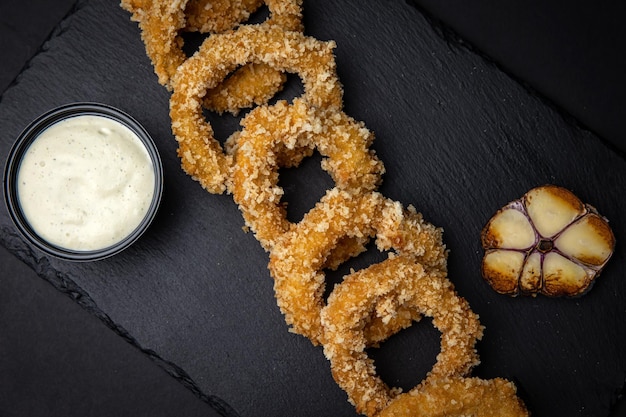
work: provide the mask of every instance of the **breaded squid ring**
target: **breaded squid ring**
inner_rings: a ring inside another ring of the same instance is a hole
[[[451,282],[439,271],[425,269],[418,263],[406,256],[398,255],[347,276],[342,283],[335,287],[321,313],[321,320],[325,330],[324,341],[324,352],[331,364],[332,375],[340,387],[346,391],[349,400],[355,407],[357,412],[374,417],[397,395],[398,389],[391,389],[377,376],[373,360],[365,353],[366,339],[364,331],[373,314],[383,317],[383,322],[392,321],[400,307],[416,309],[423,314],[432,317],[434,326],[441,331],[441,351],[437,357],[437,362],[429,373],[429,378],[464,376],[480,362],[474,345],[482,336],[483,329],[476,314],[472,312],[466,300],[457,295]]]
[[[392,249],[424,264],[427,269],[445,273],[447,253],[443,244],[441,230],[423,221],[420,215],[413,211],[401,210],[401,217],[397,218],[399,203],[392,202],[376,192],[356,194],[333,188],[303,218],[278,240],[270,253],[269,269],[274,279],[274,287],[278,305],[285,317],[287,324],[291,326],[291,331],[309,338],[313,344],[324,344],[324,331],[320,316],[324,304],[325,274],[323,270],[335,247],[350,238],[365,240],[375,236],[380,249]],[[376,343],[387,338],[389,334],[407,326],[418,316],[409,311],[397,317],[399,321],[392,326],[377,327],[380,323],[371,323],[368,340]]]
[[[252,62],[263,62],[275,69],[299,74],[303,82],[305,91],[302,98],[309,104],[339,111],[342,106],[342,88],[337,76],[333,52],[334,42],[322,42],[297,32],[285,32],[278,28],[263,26],[243,26],[236,31],[212,36],[205,41],[196,54],[181,65],[173,81],[174,92],[170,101],[170,112],[173,132],[179,144],[178,152],[184,170],[210,192],[219,194],[226,190],[226,182],[229,178],[232,165],[232,155],[226,154],[221,145],[215,138],[211,125],[205,120],[202,110],[202,98],[207,90],[214,87],[231,71],[238,66]]]
[[[283,190],[278,184],[279,170],[287,160],[294,166],[294,154],[309,155],[316,149],[323,157],[322,168],[328,172],[339,189],[360,193],[374,190],[381,183],[384,166],[370,147],[375,136],[360,123],[341,112],[325,110],[310,106],[303,99],[294,99],[293,105],[281,100],[272,107],[265,106],[254,109],[242,121],[243,128],[237,139],[237,147],[232,177],[231,191],[243,214],[247,226],[255,233],[255,237],[266,250],[271,250],[277,239],[291,227],[291,223],[287,220],[285,208],[281,201]]]
[[[160,84],[171,90],[172,79],[178,68],[187,58],[182,48],[184,42],[180,32],[188,27],[189,19],[193,22],[192,28],[202,23],[202,29],[214,28],[214,33],[221,33],[232,29],[254,9],[258,8],[257,1],[245,0],[234,2],[226,2],[222,0],[215,2],[179,0],[166,1],[162,0],[122,0],[121,6],[132,14],[131,18],[139,24],[148,57],[151,59]],[[280,90],[286,79],[282,71],[270,68],[263,64],[255,64],[238,69],[229,79],[206,92],[204,103],[207,108],[221,113],[225,111],[237,114],[240,109],[266,102]],[[270,12],[269,18],[259,26],[276,26],[286,31],[302,31],[302,0],[265,0]],[[200,9],[204,11],[202,17],[193,17],[186,12],[196,13]]]
[[[276,93],[282,90],[283,86],[287,79],[286,74],[265,64],[259,63],[250,63],[239,68],[227,78],[215,87],[207,91],[203,99],[203,105],[206,109],[214,111],[219,114],[227,112],[237,116],[242,109],[250,108],[256,105],[266,104]]]
[[[145,46],[146,52],[152,63],[160,84],[169,87],[170,80],[180,65],[185,61],[186,57],[182,49],[183,41],[179,34],[184,27],[186,22],[184,11],[188,0],[126,0],[121,3],[123,7],[131,12],[131,18],[138,23],[141,30],[141,36]]]
[[[251,14],[255,11],[263,4],[263,0],[189,0],[185,9],[186,21],[185,30],[194,32],[207,33],[221,33],[234,28],[239,24],[248,20]]]
[[[236,70],[225,80],[215,88],[209,90],[203,100],[205,107],[219,113],[228,112],[234,115],[238,114],[240,110],[267,103],[283,86],[286,81],[286,76],[280,69],[276,69],[264,63],[250,63]],[[286,31],[303,32],[302,15],[302,0],[264,0],[270,12],[269,17],[261,26],[274,26]],[[251,0],[244,0],[244,2],[251,2]]]
[[[515,385],[511,382],[501,378],[486,380],[477,378],[451,377],[449,378],[428,378],[419,385],[407,393],[402,394],[393,399],[386,408],[381,411],[378,417],[462,417],[466,416],[479,417],[525,417],[530,416],[522,400],[517,396]]]

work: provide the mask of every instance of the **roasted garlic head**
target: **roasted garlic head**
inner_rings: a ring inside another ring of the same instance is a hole
[[[511,202],[497,212],[482,230],[481,239],[485,252],[482,264],[482,275],[496,292],[513,296],[521,294],[556,296],[575,296],[585,294],[613,253],[616,240],[607,219],[599,215],[595,208],[582,202],[569,190],[553,185],[546,185],[529,190],[521,199]]]

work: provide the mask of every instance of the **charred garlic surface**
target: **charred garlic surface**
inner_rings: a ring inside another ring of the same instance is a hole
[[[591,206],[583,203],[570,191],[554,185],[547,185],[530,190],[520,199],[509,203],[495,214],[482,231],[481,238],[485,253],[482,263],[482,273],[485,280],[499,293],[511,295],[540,293],[549,296],[573,296],[580,295],[586,292],[614,252],[615,238],[607,220],[598,214],[597,210]]]

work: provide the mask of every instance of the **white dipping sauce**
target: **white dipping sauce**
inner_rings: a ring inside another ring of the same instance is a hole
[[[36,233],[51,244],[70,250],[85,251],[101,249],[116,244],[132,233],[144,218],[151,204],[155,186],[155,176],[153,162],[143,143],[135,133],[121,123],[103,116],[91,115],[79,115],[59,121],[42,131],[25,152],[17,176],[17,192],[21,208],[29,224]]]

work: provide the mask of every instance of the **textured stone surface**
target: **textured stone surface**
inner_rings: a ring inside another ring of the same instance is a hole
[[[375,148],[388,169],[381,191],[389,197],[417,207],[432,222],[443,227],[450,253],[450,278],[488,328],[479,348],[483,362],[475,374],[484,377],[504,376],[515,380],[535,415],[607,416],[615,394],[623,384],[626,367],[624,311],[624,251],[620,248],[593,290],[581,300],[535,298],[511,299],[494,294],[479,276],[480,230],[495,210],[537,184],[554,183],[568,187],[611,219],[618,241],[625,230],[620,218],[626,174],[625,162],[594,136],[570,124],[501,71],[468,50],[442,40],[418,11],[404,2],[373,3],[307,1],[305,11],[306,32],[321,39],[336,39],[338,71],[345,88],[346,111],[376,133]],[[150,130],[161,152],[166,176],[163,206],[153,227],[133,248],[111,259],[89,264],[71,264],[47,258],[32,250],[16,235],[3,208],[0,212],[0,241],[60,290],[73,294],[80,303],[159,362],[168,372],[204,394],[208,403],[229,404],[238,415],[355,415],[341,390],[333,382],[323,353],[301,337],[289,334],[273,298],[271,279],[266,269],[267,257],[252,236],[241,231],[243,221],[230,197],[209,195],[181,172],[169,126],[167,92],[157,84],[136,27],[115,3],[95,0],[81,3],[0,101],[0,150],[5,156],[15,136],[33,118],[49,108],[70,101],[101,101],[127,110]],[[438,348],[435,335],[424,322],[390,340],[378,355],[378,367],[388,382],[409,388],[420,380],[432,364]],[[328,178],[310,160],[303,169],[286,172],[292,218],[297,219],[329,185]],[[215,120],[215,124],[233,125],[231,121]],[[314,191],[302,193],[303,183]],[[398,356],[408,366],[398,366]]]

